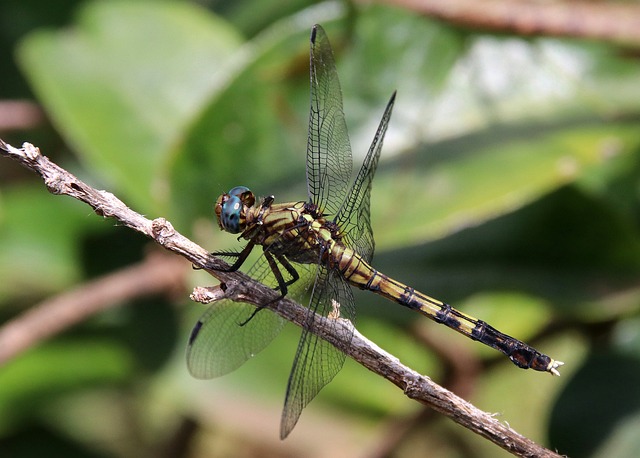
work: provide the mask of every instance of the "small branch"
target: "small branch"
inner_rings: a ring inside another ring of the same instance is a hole
[[[385,3],[401,6],[419,13],[463,26],[483,29],[495,32],[511,32],[523,35],[538,35],[597,39],[635,46],[640,46],[640,5],[630,2],[616,2],[568,0],[548,1],[528,0],[386,0]]]
[[[161,293],[173,292],[185,285],[185,278],[189,268],[183,260],[166,254],[152,253],[141,263],[87,283],[79,288],[44,301],[3,325],[0,329],[0,366],[42,341],[102,311],[119,304],[128,299]]]
[[[240,272],[230,272],[215,271],[227,265],[223,262],[212,256],[204,249],[180,234],[162,217],[152,221],[133,211],[110,193],[94,189],[41,155],[39,150],[26,142],[21,149],[14,148],[0,140],[0,152],[4,155],[18,161],[40,175],[51,193],[69,195],[88,204],[100,215],[116,218],[125,225],[148,236],[167,249],[181,255],[197,266],[206,270],[221,281],[224,286],[217,288],[198,288],[193,295],[195,299],[205,302],[222,297],[258,304],[270,303],[269,307],[286,319],[302,327],[305,322],[306,308],[285,298],[272,303],[269,299],[277,299],[279,293]],[[486,438],[515,455],[525,457],[558,457],[560,456],[536,444],[454,394],[438,385],[428,378],[401,364],[398,359],[385,352],[354,330],[353,338],[345,353],[366,368],[390,381],[403,390],[408,397],[416,400],[447,416],[457,423]],[[320,337],[337,346],[342,342],[342,336],[351,331],[352,325],[349,321],[318,316],[314,322],[318,325],[314,330]]]
[[[45,121],[45,116],[42,110],[36,103],[25,100],[0,100],[0,131],[19,130],[31,129],[40,125]]]

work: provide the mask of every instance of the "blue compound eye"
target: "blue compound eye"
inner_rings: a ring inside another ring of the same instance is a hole
[[[219,196],[214,207],[218,220],[221,229],[234,234],[241,232],[246,228],[245,212],[249,208],[254,206],[255,202],[255,196],[246,186],[236,186],[226,193]]]
[[[229,198],[223,203],[220,216],[220,223],[224,230],[231,233],[239,233],[241,230],[241,214],[243,210],[243,206],[240,198],[236,195],[229,195]]]
[[[240,197],[243,193],[250,192],[251,192],[250,189],[244,186],[237,186],[233,188],[227,193],[231,196],[235,196]]]
[[[237,186],[233,188],[228,192],[228,196],[235,196],[241,199],[242,204],[248,207],[252,207],[255,203],[255,197],[253,193],[252,193],[250,189],[244,186]]]

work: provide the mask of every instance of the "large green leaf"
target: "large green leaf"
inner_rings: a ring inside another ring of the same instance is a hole
[[[0,375],[0,382],[3,388],[0,393],[0,430],[4,431],[8,428],[15,427],[14,423],[24,417],[36,415],[45,406],[55,400],[57,396],[99,384],[112,383],[124,380],[131,372],[132,364],[129,356],[120,345],[113,342],[93,339],[70,340],[47,345],[31,351],[26,355],[6,365]]]
[[[35,298],[48,293],[57,292],[81,278],[82,274],[79,264],[80,256],[79,238],[88,232],[108,227],[105,223],[86,210],[86,206],[74,200],[48,194],[39,182],[33,186],[15,186],[3,193],[0,210],[0,276],[3,280],[0,284],[0,301],[29,297]]]
[[[22,67],[56,125],[86,164],[113,190],[121,193],[142,211],[159,211],[158,205],[166,201],[165,163],[173,145],[180,140],[186,126],[200,109],[203,101],[226,78],[226,67],[233,52],[237,50],[240,39],[227,24],[204,10],[185,3],[161,2],[116,2],[91,2],[81,12],[73,29],[60,32],[42,31],[31,36],[21,46],[19,54]]]
[[[383,166],[373,190],[372,211],[376,238],[386,249],[420,243],[482,222],[501,214],[518,208],[553,190],[594,171],[606,164],[610,157],[606,154],[607,144],[616,143],[616,155],[628,154],[640,145],[635,123],[594,124],[586,122],[561,129],[550,126],[531,127],[508,137],[496,129],[480,132],[460,141],[447,141],[431,145]]]
[[[553,411],[549,426],[549,434],[553,445],[570,456],[588,456],[604,445],[609,436],[624,434],[627,421],[631,424],[636,423],[640,410],[640,363],[637,358],[612,351],[601,351],[588,358],[563,391]]]
[[[259,195],[276,193],[294,180],[300,182],[304,177],[304,154],[306,142],[306,107],[301,111],[293,110],[291,93],[296,94],[296,88],[302,85],[307,93],[308,27],[287,22],[280,24],[268,33],[258,36],[244,50],[244,65],[238,66],[237,72],[226,87],[212,98],[191,130],[185,134],[185,141],[176,152],[172,171],[173,175],[172,188],[181,191],[174,194],[175,207],[173,213],[189,222],[199,215],[212,216],[212,204],[218,194],[240,184],[249,186]],[[287,81],[291,87],[285,87],[282,82],[297,64],[302,70],[293,81]],[[298,199],[304,199],[306,194],[301,186]]]

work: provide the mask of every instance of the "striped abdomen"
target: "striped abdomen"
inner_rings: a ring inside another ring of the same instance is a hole
[[[530,346],[497,330],[485,322],[465,314],[445,303],[419,292],[412,288],[388,277],[376,270],[349,248],[337,247],[332,252],[332,265],[341,271],[345,279],[354,286],[364,290],[368,290],[418,312],[437,322],[445,325],[474,340],[481,342],[500,351],[509,357],[514,364],[521,368],[549,372],[555,375],[559,375],[556,369],[561,363],[555,361],[548,356],[539,352]]]

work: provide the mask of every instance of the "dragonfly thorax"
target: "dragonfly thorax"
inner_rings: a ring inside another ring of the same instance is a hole
[[[233,188],[227,193],[220,195],[217,200],[215,206],[215,212],[217,216],[218,222],[221,229],[234,234],[242,232],[246,225],[246,215],[247,209],[253,206],[255,202],[255,196],[246,186],[238,186]]]

